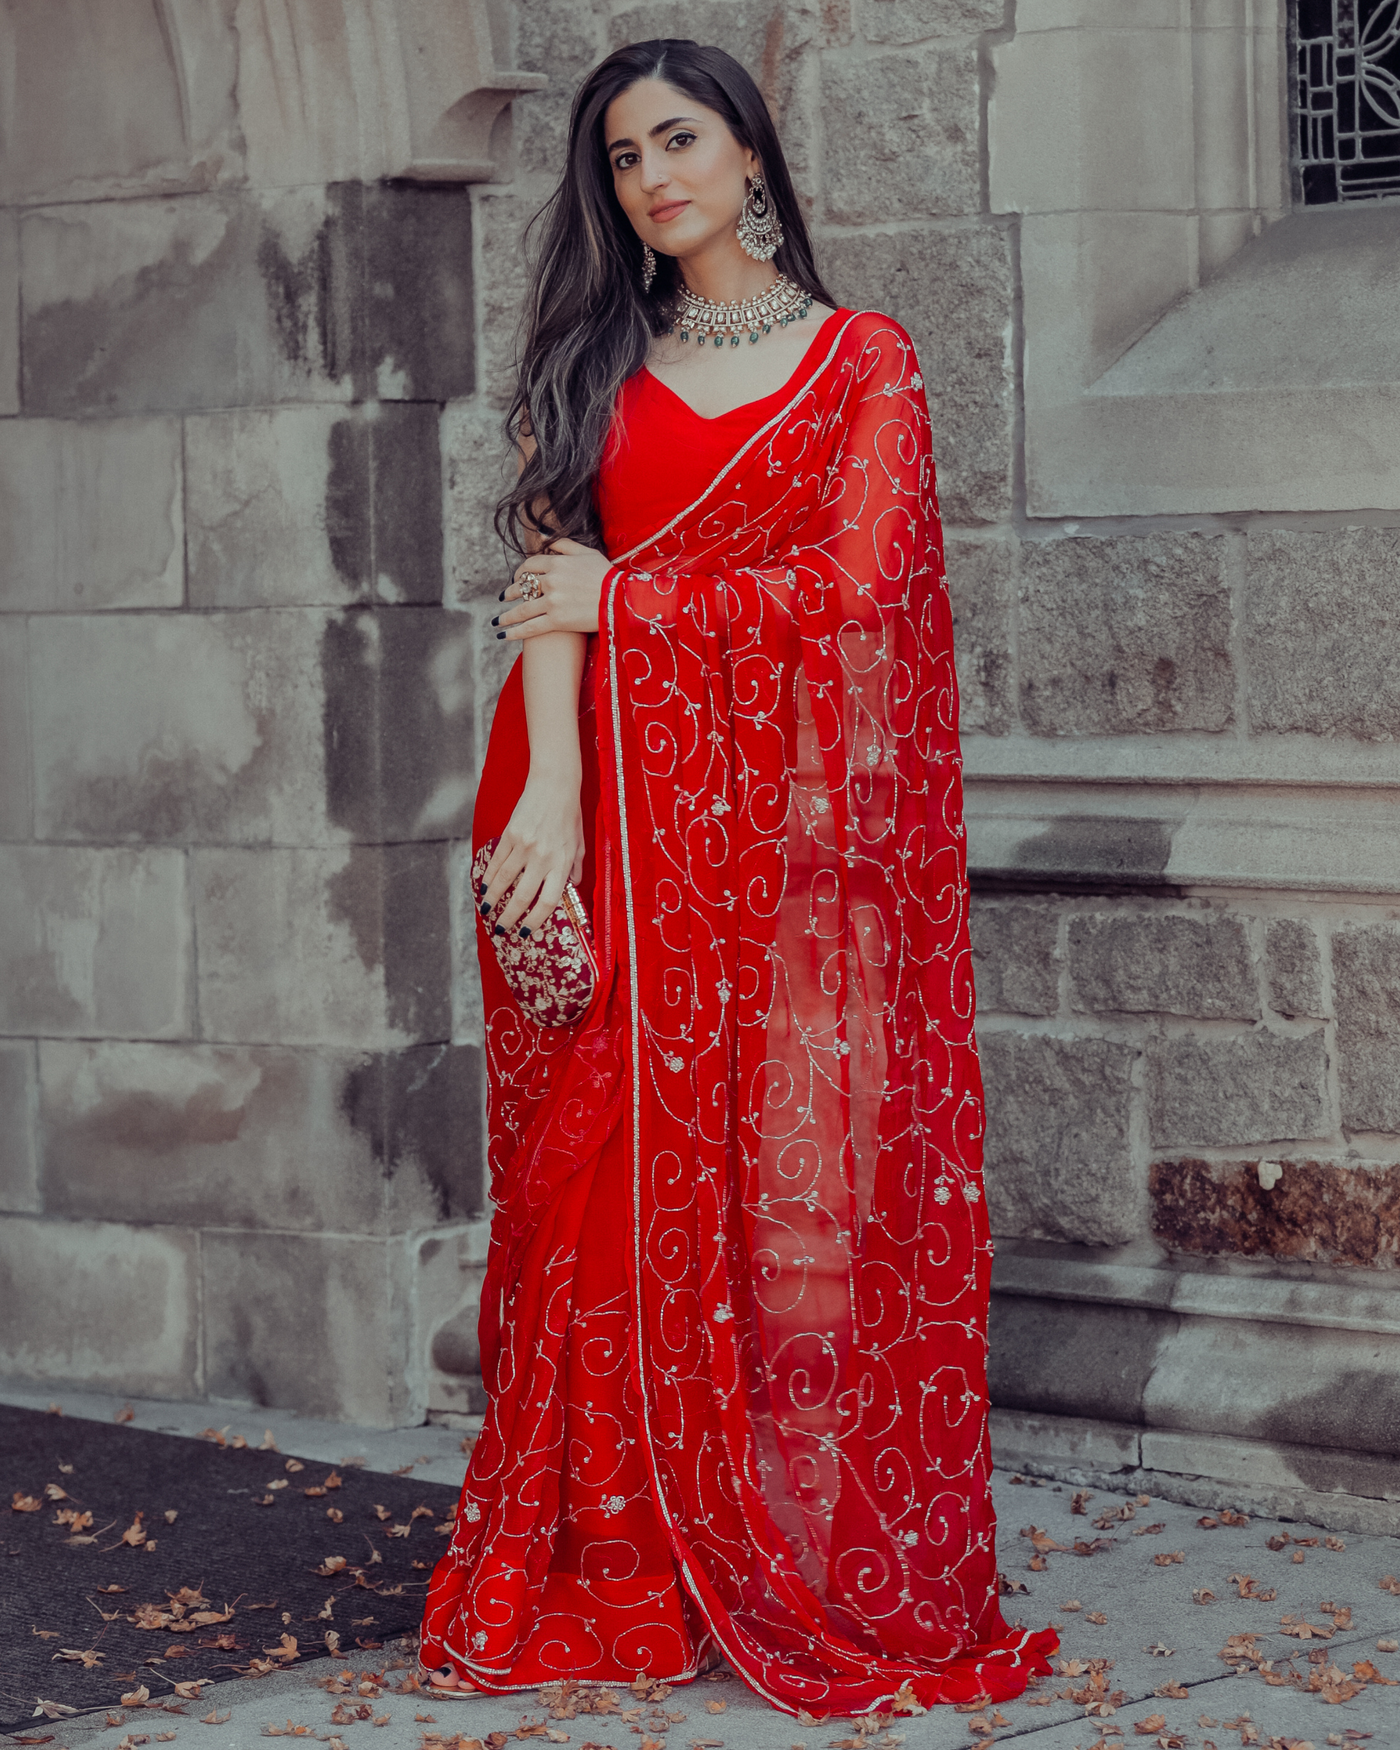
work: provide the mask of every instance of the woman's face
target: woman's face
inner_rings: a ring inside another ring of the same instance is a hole
[[[760,168],[754,153],[736,140],[722,117],[660,79],[641,80],[611,103],[604,117],[604,136],[618,199],[639,237],[657,251],[680,259],[697,253],[723,236],[732,239],[746,191],[746,180]]]

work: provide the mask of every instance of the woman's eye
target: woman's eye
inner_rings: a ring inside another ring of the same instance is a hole
[[[622,172],[632,167],[637,161],[637,155],[633,153],[622,153],[614,161],[614,168],[616,172]]]
[[[668,150],[672,147],[678,145],[686,145],[693,142],[696,137],[692,132],[683,131],[671,136],[667,144]]]

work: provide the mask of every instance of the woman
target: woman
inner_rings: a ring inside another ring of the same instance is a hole
[[[973,1037],[954,676],[925,401],[909,337],[889,318],[837,309],[821,283],[773,127],[753,80],[723,51],[666,39],[621,49],[586,79],[573,109],[567,170],[546,221],[513,421],[523,465],[502,517],[524,553],[497,625],[524,650],[497,708],[473,830],[477,847],[498,839],[479,894],[491,1096],[492,1245],[480,1321],[489,1410],[425,1612],[422,1663],[434,1689],[505,1692],[560,1678],[685,1680],[721,1655],[778,1708],[821,1715],[1019,1693],[1057,1642],[1004,1625],[997,1604],[984,1365],[990,1245],[980,1187],[981,1094]],[[539,1028],[509,997],[492,945],[539,929],[572,876],[590,901],[601,978],[575,1028]]]

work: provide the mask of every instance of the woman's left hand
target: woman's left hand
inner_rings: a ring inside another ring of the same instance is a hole
[[[515,604],[493,619],[498,638],[519,641],[550,632],[598,633],[602,584],[612,564],[606,556],[571,539],[561,538],[552,541],[546,549],[523,560],[501,599]],[[538,594],[526,597],[521,583],[530,576],[538,580]]]

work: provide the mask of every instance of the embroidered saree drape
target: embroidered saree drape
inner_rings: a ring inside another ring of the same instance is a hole
[[[448,1659],[478,1687],[503,1691],[552,1676],[607,1675],[687,1676],[709,1641],[775,1706],[818,1714],[1018,1693],[1057,1643],[1052,1633],[1007,1628],[998,1608],[986,1417],[985,1334],[991,1252],[980,1174],[983,1110],[975,1046],[952,646],[925,401],[909,337],[888,318],[843,313],[827,322],[799,373],[701,492],[676,504],[662,526],[631,526],[614,490],[638,451],[606,463],[600,489],[611,569],[581,713],[597,825],[590,872],[603,984],[577,1029],[545,1033],[513,1008],[485,954],[494,1217],[480,1328],[490,1410],[469,1467],[451,1545],[432,1579],[423,1660]],[[476,832],[497,831],[523,776],[518,732],[499,767]]]

